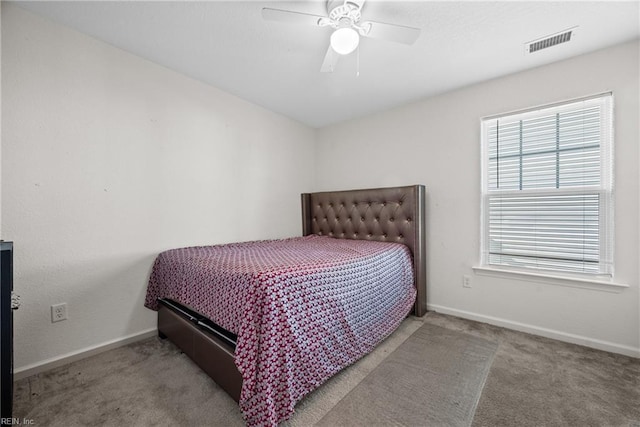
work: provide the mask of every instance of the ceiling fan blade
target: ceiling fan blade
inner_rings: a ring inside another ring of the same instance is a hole
[[[393,24],[381,23],[372,21],[362,22],[361,26],[366,29],[368,28],[368,31],[361,32],[361,35],[372,38],[386,40],[411,45],[416,41],[420,34],[421,30],[417,28]]]
[[[267,8],[266,7],[262,9],[262,15],[263,19],[273,21],[296,24],[303,24],[318,25],[320,20],[327,17],[298,12],[277,9]]]
[[[338,53],[333,50],[330,45],[328,48],[320,71],[325,73],[334,71],[340,56]]]

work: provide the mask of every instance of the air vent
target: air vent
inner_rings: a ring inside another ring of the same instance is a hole
[[[554,34],[547,36],[543,38],[532,41],[525,44],[525,53],[531,53],[554,46],[564,43],[568,42],[574,38],[577,27],[574,27],[567,30]]]

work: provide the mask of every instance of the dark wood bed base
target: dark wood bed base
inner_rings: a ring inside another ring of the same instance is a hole
[[[421,185],[401,187],[310,193],[301,194],[303,235],[315,234],[332,236],[336,238],[387,241],[403,243],[409,247],[413,256],[417,296],[413,314],[420,317],[426,313],[426,238],[425,187]],[[186,354],[235,400],[239,401],[242,384],[242,377],[234,363],[235,338],[220,330],[209,320],[188,308],[169,300],[161,300],[158,316],[158,333],[161,338],[167,338]]]
[[[200,324],[189,318],[179,311],[165,304],[161,304],[158,313],[158,329],[160,338],[167,338],[187,355],[222,388],[235,400],[239,401],[242,382],[242,377],[234,362],[234,352],[235,344],[231,344],[226,340],[221,339],[219,335],[215,335]]]

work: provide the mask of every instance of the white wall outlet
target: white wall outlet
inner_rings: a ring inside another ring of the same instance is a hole
[[[67,319],[67,307],[66,303],[59,303],[61,304],[52,305],[51,308],[51,319],[52,323],[58,322]]]
[[[463,275],[463,278],[462,283],[463,287],[467,288],[471,288],[471,279],[469,275]]]

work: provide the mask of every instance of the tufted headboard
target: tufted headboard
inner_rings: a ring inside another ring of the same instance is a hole
[[[337,238],[371,240],[403,243],[408,246],[413,255],[417,297],[413,314],[422,317],[426,312],[426,263],[425,188],[422,184],[412,186],[326,192],[302,193],[302,209],[303,235],[315,234],[331,236]]]

